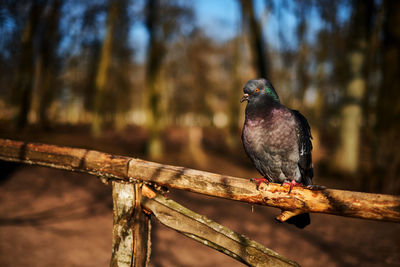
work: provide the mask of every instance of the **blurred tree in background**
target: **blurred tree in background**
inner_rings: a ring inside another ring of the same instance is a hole
[[[176,39],[182,26],[186,26],[191,20],[191,10],[184,6],[178,4],[178,2],[170,1],[148,0],[146,7],[146,21],[145,21],[149,36],[149,42],[147,50],[146,77],[146,105],[147,103],[146,111],[147,127],[149,131],[149,140],[147,150],[149,156],[153,159],[160,159],[163,155],[163,151],[160,136],[162,125],[162,114],[164,113],[161,106],[163,96],[162,91],[165,90],[160,74],[164,59],[168,51],[168,45]],[[170,103],[165,102],[166,106]]]
[[[273,83],[280,95],[282,102],[306,115],[312,127],[314,137],[315,159],[318,175],[351,176],[364,191],[400,193],[400,154],[397,150],[400,138],[399,114],[400,6],[397,0],[319,0],[284,1],[272,0],[183,1],[177,0],[96,0],[89,1],[67,0],[29,0],[17,1],[5,0],[0,3],[0,120],[4,135],[11,132],[17,134],[36,126],[43,133],[67,125],[75,125],[98,140],[112,133],[122,136],[129,135],[128,140],[143,140],[143,150],[150,159],[163,160],[172,150],[184,147],[179,152],[200,164],[206,164],[205,150],[211,147],[216,151],[228,152],[233,156],[241,153],[240,136],[244,105],[239,104],[243,84],[249,79],[259,76],[267,77]]]
[[[400,173],[400,154],[397,148],[400,146],[400,92],[399,88],[400,84],[400,29],[399,25],[400,21],[400,2],[387,0],[383,2],[384,15],[383,22],[383,38],[381,46],[381,67],[380,65],[381,77],[377,98],[375,106],[376,108],[375,114],[376,118],[375,131],[375,139],[373,159],[375,169],[374,174],[377,181],[377,189],[384,191],[394,191],[400,194],[400,181],[399,177]]]
[[[373,9],[373,1],[356,0],[351,2],[353,12],[350,21],[350,27],[347,38],[345,60],[347,69],[344,84],[340,115],[339,138],[339,142],[335,157],[335,167],[339,170],[344,171],[350,174],[356,174],[358,170],[359,155],[360,149],[360,132],[362,123],[362,100],[366,92],[367,76],[366,67],[368,47],[372,25],[371,20]]]
[[[34,45],[41,18],[45,5],[44,1],[37,0],[32,2],[30,6],[28,7],[27,16],[23,23],[24,24],[20,39],[20,48],[17,68],[16,73],[16,77],[13,82],[11,94],[12,96],[11,102],[16,106],[18,110],[15,115],[15,121],[16,127],[21,128],[25,127],[28,121],[28,116],[31,106],[32,93],[34,85],[35,67],[34,63],[35,59],[34,50]]]
[[[128,66],[127,61],[131,55],[127,44],[127,40],[129,28],[129,16],[126,12],[128,7],[128,1],[122,0],[109,0],[108,4],[105,35],[102,41],[100,52],[97,59],[97,70],[94,79],[93,103],[93,117],[91,123],[91,129],[93,136],[98,137],[101,135],[104,123],[108,122],[112,124],[116,123],[117,129],[121,128],[123,112],[127,112],[128,102],[126,101],[129,90],[128,75],[124,70]]]

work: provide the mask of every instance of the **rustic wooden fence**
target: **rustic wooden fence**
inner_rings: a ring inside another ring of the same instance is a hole
[[[154,215],[161,223],[203,244],[219,251],[249,266],[300,266],[295,262],[286,258],[256,242],[182,206],[174,201],[165,197],[153,189],[155,185],[184,190],[211,196],[280,208],[283,212],[275,219],[284,221],[295,215],[306,212],[313,213],[324,213],[350,217],[385,221],[400,222],[400,197],[396,196],[329,189],[314,191],[296,187],[288,195],[288,188],[274,183],[263,184],[257,189],[255,184],[246,179],[205,172],[186,168],[160,164],[133,158],[113,155],[92,150],[0,139],[0,159],[61,169],[88,173],[99,177],[103,182],[112,184],[113,204],[113,232],[111,266],[147,266],[150,258],[151,244],[150,235],[151,231],[150,216]]]

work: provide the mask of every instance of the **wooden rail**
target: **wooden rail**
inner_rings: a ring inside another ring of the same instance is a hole
[[[288,188],[275,183],[262,184],[258,190],[250,180],[180,167],[161,164],[128,157],[118,156],[92,150],[23,142],[10,140],[0,139],[0,159],[62,169],[84,172],[108,179],[128,182],[139,181],[155,183],[164,186],[222,198],[275,207],[288,212],[279,218],[283,220],[290,218],[290,213],[323,213],[367,219],[400,222],[400,196],[367,193],[332,189],[314,191],[299,187],[295,187],[288,195]]]
[[[367,219],[400,222],[400,197],[396,196],[329,189],[313,191],[304,188],[296,187],[288,194],[288,188],[277,184],[263,184],[257,189],[255,184],[246,179],[200,171],[181,167],[160,164],[133,158],[113,155],[91,150],[0,139],[0,159],[61,169],[84,172],[98,176],[105,182],[112,181],[113,191],[113,249],[111,266],[148,266],[151,242],[150,237],[151,228],[149,215],[153,214],[162,223],[200,242],[232,257],[250,266],[298,266],[298,264],[255,242],[183,207],[174,201],[166,199],[145,184],[153,184],[234,200],[280,208],[283,212],[276,218],[282,222],[295,215],[306,212],[315,212]]]

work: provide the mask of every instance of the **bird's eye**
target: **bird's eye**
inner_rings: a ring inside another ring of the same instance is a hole
[[[259,91],[259,88],[257,88],[253,91],[256,93],[260,92]]]

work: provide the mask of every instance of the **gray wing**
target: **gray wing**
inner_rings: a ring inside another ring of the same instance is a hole
[[[307,120],[299,111],[295,110],[291,110],[295,117],[297,122],[298,128],[297,130],[299,139],[298,141],[299,145],[299,149],[300,157],[298,165],[299,165],[300,170],[302,178],[302,182],[306,185],[311,185],[312,183],[313,174],[312,155],[312,143],[311,141],[312,137],[310,127]]]

